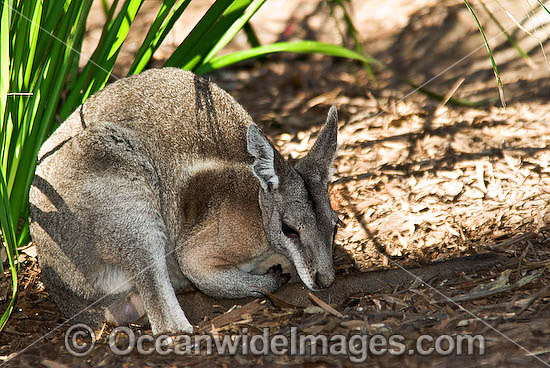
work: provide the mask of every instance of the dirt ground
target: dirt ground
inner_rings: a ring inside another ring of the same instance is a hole
[[[310,309],[273,306],[269,302],[251,306],[221,323],[202,322],[200,331],[214,334],[261,333],[261,327],[288,336],[293,325],[303,334],[327,335],[358,333],[404,336],[407,354],[371,354],[362,365],[420,367],[507,366],[550,366],[550,271],[550,215],[547,204],[550,199],[550,65],[545,56],[547,35],[540,11],[524,18],[534,1],[486,2],[532,59],[525,63],[477,5],[504,82],[505,109],[497,102],[475,107],[445,106],[418,93],[387,71],[378,70],[374,81],[358,63],[315,55],[274,55],[264,62],[249,62],[211,74],[209,78],[228,90],[266,131],[285,156],[295,158],[306,152],[332,104],[338,107],[340,116],[339,151],[330,190],[333,206],[344,223],[337,236],[337,272],[342,273],[424,265],[437,261],[486,252],[504,254],[510,260],[503,266],[461,274],[453,278],[405,284],[382,293],[362,295],[330,303],[333,308],[313,301]],[[494,75],[476,24],[461,1],[352,1],[354,19],[367,51],[416,83],[445,95],[461,78],[465,79],[453,96],[476,101],[498,97]],[[112,326],[95,332],[98,340],[93,353],[82,359],[69,354],[63,344],[67,324],[47,296],[32,247],[21,255],[20,292],[14,312],[0,339],[0,366],[91,367],[124,366],[300,366],[315,367],[355,365],[346,355],[289,356],[285,354],[218,356],[131,355],[119,356],[110,353],[107,338]],[[262,42],[303,38],[342,43],[334,20],[323,2],[272,0],[257,16],[254,24]],[[468,356],[454,352],[424,356],[408,353],[418,336],[427,334],[432,336],[468,334],[484,336],[485,353]],[[125,48],[114,75],[123,76],[140,39],[136,39]],[[162,48],[157,64],[180,42],[190,22],[182,21],[182,27]],[[87,41],[91,46],[103,19],[99,11],[90,21]],[[144,16],[135,22],[140,27],[152,18],[158,2],[150,1]],[[229,47],[230,51],[247,46],[242,34]],[[5,306],[8,288],[3,286],[0,300]],[[195,17],[209,5],[206,1],[195,9]],[[132,326],[137,333],[147,333],[147,327]],[[517,20],[525,31],[518,30]]]

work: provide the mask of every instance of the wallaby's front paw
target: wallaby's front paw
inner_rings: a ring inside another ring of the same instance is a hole
[[[271,266],[268,270],[266,274],[272,274],[274,278],[278,279],[281,283],[279,287],[285,284],[290,280],[291,276],[289,273],[283,273],[283,269],[281,265],[280,264],[276,264],[276,265]]]
[[[264,297],[268,293],[273,293],[275,292],[290,279],[290,275],[283,272],[281,265],[277,264],[269,268],[265,274],[256,276],[255,283],[250,291],[250,296],[257,297]]]
[[[269,268],[264,276],[269,279],[267,291],[273,293],[290,280],[291,276],[289,273],[283,273],[282,265],[278,264]]]

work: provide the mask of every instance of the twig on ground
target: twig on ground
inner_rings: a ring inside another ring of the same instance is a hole
[[[528,240],[527,243],[527,245],[521,255],[518,261],[518,264],[516,270],[516,274],[519,275],[521,267],[522,264],[528,252],[532,245],[532,242]]]
[[[322,308],[329,313],[337,317],[342,318],[344,317],[344,315],[326,303],[310,292],[308,294],[311,299],[320,307]]]
[[[518,242],[527,240],[532,239],[537,237],[537,234],[533,232],[527,232],[516,237],[510,238],[499,243],[493,244],[484,244],[484,248],[488,250],[503,252],[502,251],[508,252],[509,248],[508,249],[504,249],[502,248],[508,247],[510,247]]]
[[[491,296],[505,292],[512,291],[520,288],[534,280],[540,276],[540,273],[530,275],[526,276],[514,284],[512,285],[500,287],[492,289],[475,292],[468,294],[457,296],[453,298],[448,298],[436,300],[431,304],[435,303],[440,304],[457,303],[479,299],[486,297]]]

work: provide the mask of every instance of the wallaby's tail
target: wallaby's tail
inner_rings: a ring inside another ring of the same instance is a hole
[[[434,263],[424,267],[417,267],[404,269],[397,269],[350,274],[337,276],[335,282],[328,288],[315,293],[319,298],[329,303],[337,301],[342,301],[351,296],[369,294],[406,286],[418,278],[427,281],[435,278],[442,279],[455,277],[461,273],[487,270],[494,266],[508,263],[508,258],[502,255],[490,253],[458,258],[446,261]],[[235,299],[227,299],[219,300],[194,291],[182,294],[178,298],[188,318],[192,323],[196,323],[206,316],[213,316],[215,311],[221,311],[214,305],[221,306],[224,311],[236,304],[243,304],[253,300],[255,298]],[[308,294],[309,290],[301,283],[291,283],[281,288],[275,295],[279,299],[296,306],[304,307],[311,304]]]

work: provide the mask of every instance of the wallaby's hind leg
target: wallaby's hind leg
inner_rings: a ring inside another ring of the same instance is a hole
[[[51,267],[48,286],[52,285],[50,292],[60,292],[65,287],[75,291],[71,298],[79,306],[98,301],[94,306],[103,308],[110,305],[105,303],[108,298],[117,304],[128,295],[134,289],[139,295],[141,308],[127,309],[129,316],[140,310],[145,310],[155,334],[163,332],[191,332],[192,328],[178,302],[171,282],[166,259],[166,251],[170,242],[158,202],[158,194],[135,162],[126,169],[99,166],[100,170],[82,169],[81,161],[96,159],[95,166],[101,164],[97,157],[85,157],[74,159],[76,168],[66,165],[63,181],[53,179],[36,179],[31,195],[33,221],[31,225],[32,236],[38,246],[41,267]],[[102,159],[123,162],[125,151],[111,151],[107,148],[102,151]],[[72,316],[80,312],[69,305],[62,305],[65,314]],[[74,152],[59,150],[56,158],[61,160]],[[121,304],[122,308],[114,308],[124,313],[126,306]],[[64,297],[57,294],[57,300]]]
[[[174,289],[170,280],[164,253],[164,242],[159,242],[155,244],[149,242],[149,248],[140,250],[144,252],[138,259],[131,262],[124,268],[131,281],[133,282],[142,302],[150,322],[154,334],[158,334],[162,332],[181,332],[192,333],[192,326],[188,321],[177,300]]]
[[[136,179],[130,180],[116,176],[105,180],[103,185],[117,189],[113,191],[107,188],[95,199],[95,203],[101,202],[93,211],[100,211],[104,213],[89,214],[90,218],[100,222],[94,227],[103,229],[97,235],[105,240],[105,244],[101,246],[103,259],[108,263],[110,257],[116,257],[116,263],[121,269],[128,283],[132,285],[138,293],[151,325],[154,334],[165,332],[192,332],[192,328],[178,302],[170,278],[166,257],[174,257],[167,253],[169,240],[163,219],[158,207],[156,196],[146,183]]]

